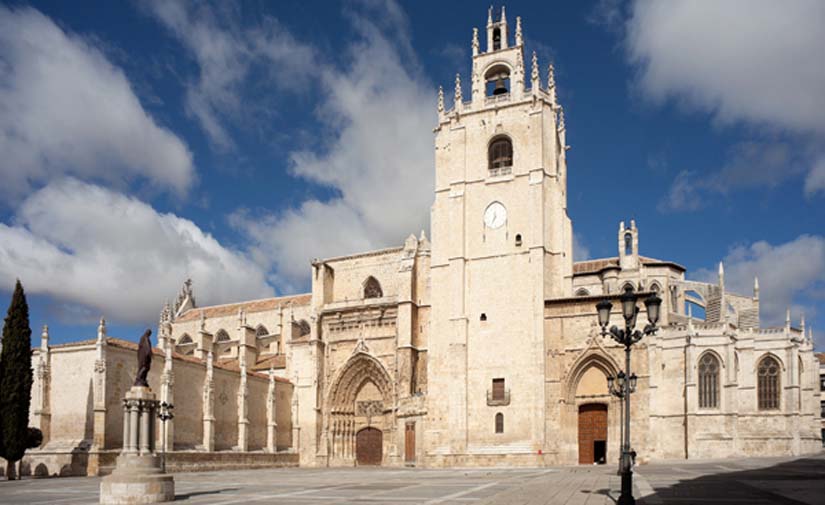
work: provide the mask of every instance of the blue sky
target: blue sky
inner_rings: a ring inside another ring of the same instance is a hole
[[[20,277],[29,297],[35,334],[48,322],[54,343],[94,337],[97,318],[106,316],[110,334],[135,339],[146,326],[154,329],[163,300],[173,298],[185,278],[192,276],[199,303],[212,304],[309,290],[310,259],[400,244],[407,235],[428,228],[433,169],[432,138],[438,85],[443,85],[450,105],[456,71],[469,83],[471,28],[485,25],[488,3],[368,0],[303,2],[186,3],[166,2],[7,2],[0,6],[0,202],[0,299],[8,300],[15,278]],[[825,346],[825,114],[824,5],[820,2],[526,2],[507,2],[508,20],[522,16],[527,57],[536,50],[544,78],[552,61],[568,131],[569,205],[581,259],[616,255],[618,221],[637,219],[642,254],[682,263],[694,279],[714,280],[718,261],[724,261],[728,287],[750,294],[754,275],[760,276],[764,325],[782,324],[786,305],[796,326],[804,312],[821,351]]]

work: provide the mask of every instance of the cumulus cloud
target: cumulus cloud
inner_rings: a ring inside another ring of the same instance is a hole
[[[315,52],[310,46],[300,43],[275,19],[265,16],[256,28],[243,28],[239,20],[240,14],[233,6],[161,1],[153,1],[140,5],[164,25],[192,54],[199,68],[199,77],[186,85],[186,110],[196,119],[215,147],[221,151],[234,147],[234,141],[227,127],[226,121],[248,121],[265,107],[260,100],[255,100],[253,110],[241,100],[250,86],[250,75],[253,69],[261,70],[268,77],[267,84],[283,90],[299,89],[314,70]]]
[[[12,9],[0,6],[0,154],[1,196],[15,199],[37,185],[65,174],[121,185],[134,180],[147,180],[155,186],[182,194],[191,186],[195,177],[191,153],[183,141],[154,120],[144,109],[122,71],[110,63],[101,52],[79,36],[66,32],[41,13],[30,8]]]
[[[715,177],[715,183],[734,189],[750,186],[775,186],[780,179],[807,174],[804,191],[810,196],[825,190],[825,175],[820,167],[825,156],[820,147],[825,136],[825,116],[819,112],[825,109],[825,67],[822,63],[822,49],[825,45],[825,3],[814,0],[779,2],[771,0],[734,0],[722,2],[702,2],[688,1],[655,2],[636,0],[630,7],[622,28],[628,59],[638,69],[637,82],[640,93],[656,102],[673,100],[686,107],[711,113],[720,124],[742,123],[774,131],[779,130],[791,136],[796,144],[814,147],[795,150],[808,152],[797,160],[803,165],[789,167],[774,163],[770,170],[759,170],[770,164],[758,159],[754,171],[736,162],[745,157],[736,152],[727,169]],[[595,13],[608,12],[610,16],[600,16],[613,25],[625,14],[614,2],[602,1]],[[684,171],[674,180],[673,192],[685,190]],[[780,160],[789,154],[773,150],[774,160]],[[779,147],[776,143],[769,143],[768,150]]]
[[[810,318],[816,315],[816,306],[811,303],[816,298],[815,293],[821,293],[825,287],[825,237],[814,235],[802,235],[793,240],[782,244],[774,245],[762,240],[748,245],[737,245],[730,250],[724,259],[726,287],[737,293],[752,293],[754,277],[758,277],[760,286],[760,304],[762,325],[779,325],[784,324],[786,308],[791,308],[796,321],[803,312]],[[703,279],[716,282],[716,268],[697,270],[697,277]]]
[[[0,223],[0,283],[10,287],[18,277],[30,293],[49,295],[60,301],[96,309],[106,316],[129,322],[155,321],[163,301],[176,293],[184,279],[192,277],[199,303],[208,304],[269,296],[274,292],[266,281],[265,272],[244,253],[226,248],[192,222],[169,213],[159,213],[145,203],[117,192],[70,178],[53,182],[26,198],[16,213],[13,226]]]
[[[778,2],[771,0],[734,0],[722,2],[698,2],[685,0],[669,2],[636,1],[627,24],[627,42],[630,59],[640,67],[640,83],[646,92],[658,99],[675,97],[712,112],[722,121],[752,121],[799,131],[825,133],[825,117],[819,112],[825,108],[825,67],[822,63],[822,49],[825,45],[825,3],[815,0],[801,0],[793,2]]]
[[[276,215],[241,212],[235,215],[233,221],[253,242],[256,249],[268,251],[276,273],[274,281],[283,286],[293,286],[307,278],[310,255],[320,257],[345,254],[398,244],[409,234],[426,228],[432,199],[434,161],[431,129],[436,122],[433,86],[413,71],[416,62],[400,57],[408,48],[408,40],[395,41],[402,29],[389,36],[385,31],[365,18],[354,15],[354,24],[361,37],[344,52],[345,59],[340,65],[327,64],[321,69],[322,95],[319,119],[328,127],[320,150],[297,150],[291,154],[291,174],[333,189],[337,196],[328,201],[308,200],[298,207]]]

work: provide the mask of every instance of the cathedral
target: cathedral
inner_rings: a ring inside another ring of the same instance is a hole
[[[615,321],[621,319],[619,297],[629,290],[644,298],[655,292],[662,300],[659,330],[631,347],[635,392],[631,395],[632,443],[639,464],[656,460],[805,454],[821,450],[817,361],[804,322],[773,328],[761,327],[758,280],[750,294],[726,290],[723,264],[716,283],[693,282],[679,263],[640,255],[641,232],[634,221],[618,223],[616,256],[584,261],[573,261],[573,227],[567,211],[567,142],[563,107],[557,97],[553,66],[540,68],[535,52],[526,58],[520,17],[509,23],[504,10],[489,13],[485,30],[473,29],[469,96],[464,96],[458,75],[451,107],[439,88],[430,237],[411,235],[398,247],[308,261],[311,293],[211,306],[197,306],[194,287],[188,280],[175,302],[162,308],[150,384],[163,400],[175,404],[175,417],[159,433],[174,465],[207,467],[403,465],[423,467],[576,465],[618,461],[623,402],[608,391],[608,380],[624,368],[624,348],[601,334],[595,305],[604,299],[613,301]],[[95,339],[50,347],[47,328],[36,354],[31,423],[44,430],[46,445],[26,456],[33,473],[105,473],[121,446],[122,398],[134,371],[135,344],[107,336],[103,320]],[[84,384],[83,392],[70,391],[66,384]]]

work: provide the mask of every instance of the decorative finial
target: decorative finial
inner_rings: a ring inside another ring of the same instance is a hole
[[[456,104],[457,105],[462,103],[462,92],[461,87],[460,74],[456,73],[455,86],[455,93],[454,97]]]
[[[49,334],[48,325],[44,324],[42,328],[41,338],[46,339],[46,341],[49,337]]]
[[[491,25],[493,23],[492,16],[493,6],[491,5],[488,10],[488,22],[487,20],[488,25]]]
[[[500,22],[505,23],[506,23],[506,7],[504,6],[502,6],[501,11],[501,15]]]
[[[806,328],[805,317],[804,313],[801,314],[800,327],[801,331],[803,338],[804,338],[806,331],[805,332]]]
[[[532,56],[532,63],[531,78],[534,84],[533,85],[534,89],[538,87],[537,83],[539,79],[539,71],[538,66],[537,55],[536,51],[533,51]]]
[[[517,15],[516,19],[515,42],[516,45],[519,46],[523,44],[523,37],[522,32],[521,17]]]
[[[443,113],[444,111],[444,95],[442,86],[439,86],[438,93],[438,104],[437,109],[439,113]]]
[[[559,131],[564,131],[566,127],[565,126],[565,120],[564,111],[562,107],[559,107],[559,125],[558,127]]]
[[[790,328],[791,320],[791,312],[789,307],[787,307],[786,310],[786,315],[785,326],[788,328]]]
[[[97,339],[100,343],[101,342],[105,339],[106,333],[106,326],[105,319],[101,316],[98,328],[98,334]]]
[[[754,279],[754,296],[757,297],[758,297],[759,291],[759,284],[758,277],[755,276]]]
[[[479,49],[478,28],[474,27],[473,29],[472,44],[472,50],[473,56],[474,56],[478,55],[479,51]]]

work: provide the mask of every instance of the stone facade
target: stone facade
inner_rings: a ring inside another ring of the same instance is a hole
[[[469,100],[464,100],[458,75],[451,109],[440,89],[435,132],[435,185],[431,219],[432,241],[412,235],[400,247],[311,261],[311,293],[199,308],[188,280],[174,304],[162,308],[157,352],[149,383],[177,408],[167,441],[177,452],[204,455],[266,451],[293,455],[302,466],[347,466],[374,461],[386,465],[432,466],[576,464],[617,460],[621,428],[621,403],[608,393],[606,379],[622,369],[623,349],[599,334],[594,304],[631,290],[643,297],[655,292],[663,299],[659,332],[634,345],[631,362],[639,383],[632,397],[633,441],[639,461],[811,453],[821,448],[818,374],[811,336],[804,326],[760,327],[758,281],[749,295],[727,291],[721,264],[717,284],[690,281],[681,265],[640,255],[640,232],[634,220],[619,225],[617,256],[574,263],[572,223],[567,213],[567,144],[563,109],[557,98],[552,64],[542,72],[534,53],[525,65],[521,19],[516,17],[513,36],[503,8],[499,17],[489,13],[484,51],[474,29]],[[51,348],[46,342],[35,354],[38,369],[32,415],[49,440],[42,452],[88,446],[89,468],[96,452],[118,447],[119,403],[133,373],[135,345],[107,337]]]

